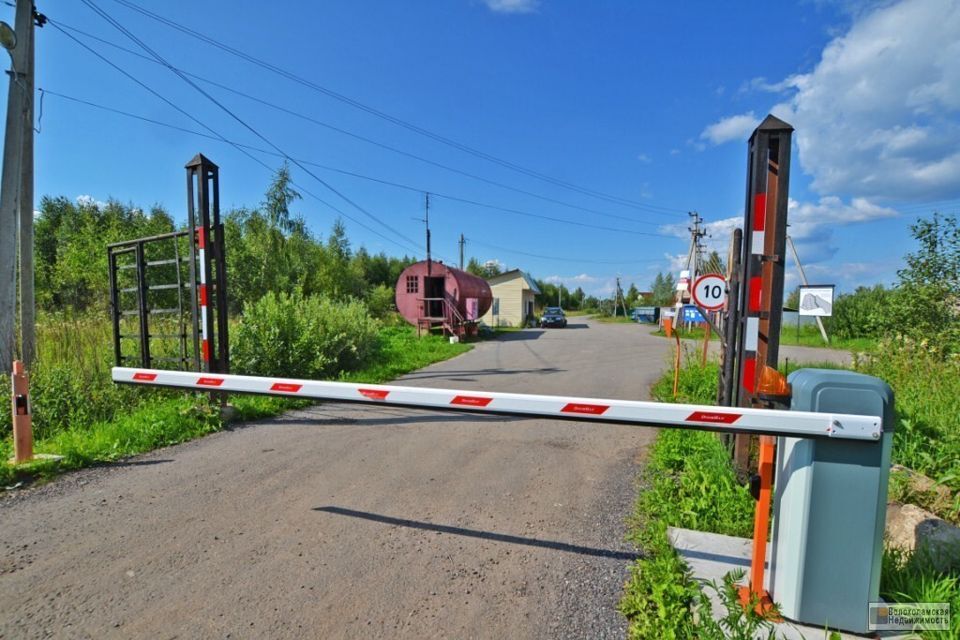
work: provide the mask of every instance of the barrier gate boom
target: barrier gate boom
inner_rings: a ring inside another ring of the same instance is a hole
[[[114,382],[207,391],[233,392],[371,404],[383,404],[443,410],[628,424],[807,438],[833,438],[878,441],[882,433],[881,418],[877,416],[723,407],[622,400],[459,390],[387,385],[376,385],[225,374],[201,374],[190,372],[116,367],[111,371]]]

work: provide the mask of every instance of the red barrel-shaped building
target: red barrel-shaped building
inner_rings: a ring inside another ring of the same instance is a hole
[[[408,321],[422,331],[441,327],[446,334],[461,336],[475,334],[478,320],[491,308],[492,294],[489,284],[483,278],[432,260],[418,262],[406,268],[397,279],[395,300],[398,311]]]

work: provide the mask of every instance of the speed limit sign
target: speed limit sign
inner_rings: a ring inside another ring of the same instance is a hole
[[[726,301],[726,282],[723,276],[719,274],[705,274],[697,278],[694,284],[692,295],[694,303],[705,310],[714,311],[721,309]]]

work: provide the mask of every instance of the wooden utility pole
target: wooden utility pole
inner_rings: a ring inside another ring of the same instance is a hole
[[[11,371],[16,348],[15,319],[17,298],[16,273],[17,241],[22,199],[28,194],[22,193],[25,181],[30,183],[30,223],[28,232],[31,240],[28,253],[32,255],[32,141],[29,166],[25,163],[24,146],[27,137],[32,136],[33,124],[27,117],[32,96],[28,94],[26,72],[33,67],[29,63],[33,26],[33,0],[17,0],[14,30],[17,42],[10,53],[11,61],[10,80],[5,128],[2,176],[0,180],[0,371]],[[32,303],[32,259],[30,265],[30,294]],[[32,346],[32,321],[30,333]]]
[[[459,266],[460,270],[464,270],[464,253],[465,239],[463,234],[461,232],[459,242]]]
[[[430,193],[424,193],[425,197],[424,206],[425,216],[424,220],[425,224],[426,242],[426,250],[427,274],[430,275],[432,270],[431,257],[431,235],[429,225]]]
[[[25,34],[27,53],[23,73],[23,87],[25,98],[23,106],[24,112],[21,166],[21,181],[19,203],[20,317],[21,347],[21,358],[27,370],[31,369],[36,353],[34,273],[34,94],[35,63],[34,45],[35,35],[33,10],[31,6],[31,18]]]

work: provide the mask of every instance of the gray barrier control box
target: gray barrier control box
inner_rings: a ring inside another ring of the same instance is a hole
[[[791,410],[881,416],[884,430],[879,441],[779,438],[776,462],[774,520],[771,550],[770,589],[783,617],[805,624],[862,633],[868,632],[868,603],[879,601],[879,585],[894,418],[894,397],[889,385],[876,378],[848,371],[806,369],[793,372],[788,379],[793,389]]]

